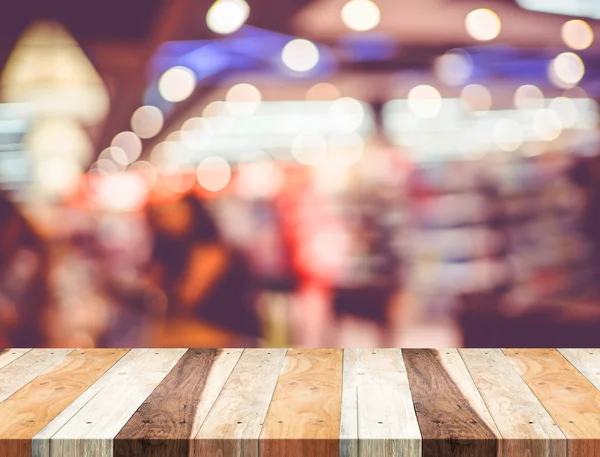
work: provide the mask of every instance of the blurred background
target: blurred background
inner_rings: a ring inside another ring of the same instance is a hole
[[[153,347],[287,346],[302,347],[594,347],[600,343],[600,146],[599,138],[600,54],[600,2],[581,0],[348,0],[107,0],[100,2],[23,0],[3,9],[0,18],[0,346]]]

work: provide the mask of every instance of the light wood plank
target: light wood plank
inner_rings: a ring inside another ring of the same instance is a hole
[[[472,377],[484,400],[489,411],[503,438],[503,452],[505,457],[566,457],[566,438],[509,361],[500,349],[461,349],[459,351]]]
[[[457,349],[436,350],[432,349],[403,349],[402,352],[406,366],[414,404],[422,436],[423,457],[449,457],[460,456],[494,457],[502,455],[501,436]]]
[[[113,439],[144,401],[171,370],[186,351],[185,349],[142,349],[132,351],[136,357],[115,376],[110,372],[110,382],[106,385],[67,422],[50,440],[50,457],[113,457]]]
[[[357,350],[344,349],[343,356],[343,375],[342,398],[340,436],[340,457],[359,457],[358,394],[359,377],[365,374],[359,371],[360,359],[361,353]]]
[[[258,440],[286,354],[286,349],[246,349],[220,394],[193,442],[193,456],[199,457],[210,456],[245,457],[258,457]]]
[[[600,349],[558,349],[559,352],[579,371],[598,389],[600,389]]]
[[[399,455],[407,457],[420,457],[422,452],[421,445],[421,436],[413,404],[403,359],[400,349],[344,349],[344,373],[355,372],[355,391],[356,401],[347,406],[342,403],[342,419],[346,413],[357,416],[358,438],[358,456],[363,457],[372,456],[391,457]],[[354,414],[348,410],[355,406]],[[345,397],[351,397],[351,393]],[[341,450],[346,449],[342,445]]]
[[[32,438],[47,424],[111,367],[119,359],[125,354],[126,350],[106,350],[90,349],[88,350],[76,350],[70,353],[56,365],[48,371],[39,376],[0,404],[0,457],[32,457]]]
[[[299,456],[324,457],[334,457],[339,455],[339,439],[341,412],[343,351],[339,349],[289,349],[286,355],[283,369],[276,386],[274,395],[261,432],[259,445],[261,457],[295,457]]]
[[[114,457],[176,457],[190,455],[191,440],[196,435],[242,353],[242,349],[189,349],[141,406],[114,439]]]
[[[21,349],[19,348],[12,349],[6,349],[0,352],[0,369],[11,363],[23,355],[31,350],[26,348]]]
[[[568,439],[568,456],[573,457],[597,457],[600,453],[600,391],[566,359],[556,349],[506,349],[503,351],[517,369],[522,377]]]
[[[0,403],[8,398],[24,386],[65,358],[74,349],[35,349],[27,352],[10,363],[0,370]]]

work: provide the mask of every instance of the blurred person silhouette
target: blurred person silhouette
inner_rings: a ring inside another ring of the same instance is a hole
[[[46,314],[50,303],[49,276],[49,259],[47,247],[41,236],[37,234],[32,225],[22,214],[6,193],[0,191],[0,347],[44,347],[47,341]]]
[[[192,320],[210,326],[205,330],[210,333],[210,327],[224,330],[247,341],[260,337],[260,325],[255,306],[255,285],[250,267],[243,255],[223,242],[216,224],[210,212],[198,198],[189,194],[180,199],[153,203],[148,207],[148,221],[153,234],[153,247],[148,272],[151,282],[163,290],[167,299],[167,319]],[[173,326],[171,332],[177,331]]]

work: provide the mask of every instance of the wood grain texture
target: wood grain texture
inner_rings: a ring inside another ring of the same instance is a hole
[[[0,404],[0,457],[30,457],[32,453],[32,439],[36,434],[113,365],[120,358],[125,354],[127,350],[104,350],[91,349],[73,351],[51,369],[38,377]]]
[[[594,387],[592,383],[555,349],[505,349],[504,352],[518,370],[522,377],[568,439],[568,456],[573,457],[596,457],[600,455],[600,391]]]
[[[335,457],[339,455],[339,441],[342,391],[342,373],[343,351],[339,349],[289,349],[286,355],[282,372],[277,383],[271,404],[261,432],[259,445],[261,457],[296,457],[300,456],[323,457]]]
[[[567,449],[565,436],[500,349],[461,349],[459,351],[475,383],[483,398],[490,413],[502,436],[504,457],[565,457]]]
[[[559,352],[579,371],[598,389],[600,389],[600,349],[558,349]]]
[[[400,349],[345,349],[344,354],[344,392],[342,406],[342,419],[340,453],[342,457],[349,455],[390,457],[399,455],[407,457],[421,457],[421,436],[414,408],[402,355]],[[351,443],[351,437],[357,437],[357,444]],[[344,405],[344,400],[350,401]]]
[[[115,438],[114,445],[114,457],[174,457],[190,455],[190,441],[196,434],[219,393],[241,355],[241,350],[201,349],[189,349],[171,371],[139,408]]]
[[[193,457],[258,457],[259,453],[258,439],[264,422],[285,357],[286,349],[246,349],[240,359],[193,442]]]
[[[456,350],[407,349],[402,350],[417,416],[422,436],[423,457],[495,457],[501,455],[501,447],[500,434],[495,425],[460,356]]]
[[[117,373],[107,373],[111,379],[92,399],[80,408],[50,440],[50,457],[113,457],[113,439],[145,400],[171,370],[186,351],[185,349],[136,349],[129,351],[135,356]]]
[[[74,349],[35,349],[27,352],[0,369],[0,403],[7,399],[17,391],[41,374],[61,361],[68,354]]]
[[[18,349],[4,349],[0,350],[0,369],[11,363],[15,360],[31,350],[32,349]]]

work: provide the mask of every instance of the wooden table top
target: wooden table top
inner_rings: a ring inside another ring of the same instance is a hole
[[[489,457],[600,457],[600,349],[130,349],[0,349],[0,457],[139,457],[231,457]]]

